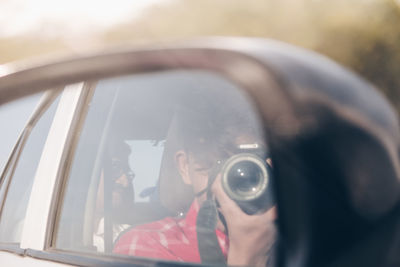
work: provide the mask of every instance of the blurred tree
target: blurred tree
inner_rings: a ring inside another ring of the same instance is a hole
[[[317,45],[311,48],[329,56],[352,69],[356,72],[376,85],[383,91],[400,112],[400,10],[399,6],[395,1],[387,0],[382,0],[380,1],[366,1],[370,4],[363,7],[366,9],[355,10],[346,17],[326,19],[324,25],[320,34],[321,40]]]
[[[264,37],[273,38],[318,51],[345,65],[376,85],[386,94],[396,107],[400,110],[400,42],[400,6],[393,0],[338,0],[332,1],[320,0],[282,0],[278,1],[270,0],[178,0],[169,5],[150,10],[141,19],[132,21],[110,31],[104,35],[106,42],[113,42],[124,39],[137,40],[161,40],[206,35],[215,35],[224,36],[228,35]]]
[[[10,38],[0,39],[0,62],[7,62],[26,58],[33,57],[44,54],[53,53],[60,53],[65,52],[67,48],[63,41],[58,39],[41,39],[34,35],[30,35],[28,36],[19,36]]]

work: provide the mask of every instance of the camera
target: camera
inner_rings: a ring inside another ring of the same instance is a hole
[[[232,156],[222,163],[221,174],[222,186],[227,195],[238,204],[239,207],[246,213],[250,215],[264,212],[272,207],[275,203],[272,188],[273,179],[272,176],[272,170],[266,161],[266,157],[262,156],[254,150],[244,150]]]

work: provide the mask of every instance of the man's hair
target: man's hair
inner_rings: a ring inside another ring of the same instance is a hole
[[[110,157],[121,158],[126,158],[130,155],[131,151],[131,149],[128,144],[127,144],[121,139],[112,139],[109,144],[107,150],[108,148],[108,154]]]
[[[202,157],[210,158],[219,157],[224,157],[225,152],[235,148],[235,139],[241,135],[247,135],[255,137],[259,140],[263,140],[263,133],[259,119],[250,101],[242,92],[234,90],[216,90],[201,90],[193,91],[185,95],[185,99],[181,101],[182,105],[178,108],[176,113],[179,135],[183,142],[183,146],[186,151],[191,152],[201,160]]]
[[[130,146],[127,143],[126,144],[122,138],[111,138],[106,149],[106,155],[105,160],[108,161],[117,159],[125,170],[130,170],[129,159],[129,155],[131,154],[131,150]]]

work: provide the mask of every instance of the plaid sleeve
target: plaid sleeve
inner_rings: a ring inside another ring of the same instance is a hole
[[[152,258],[175,261],[179,261],[199,263],[201,262],[198,246],[196,226],[196,219],[198,210],[195,201],[184,218],[174,218],[168,217],[158,221],[135,227],[122,234],[116,242],[113,253],[149,258]],[[217,230],[216,233],[223,253],[226,257],[229,245],[229,240],[225,233]]]

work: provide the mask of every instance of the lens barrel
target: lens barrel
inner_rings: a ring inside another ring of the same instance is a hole
[[[227,195],[237,203],[245,213],[250,214],[260,213],[272,207],[274,203],[274,199],[272,193],[272,171],[269,165],[260,157],[251,153],[241,153],[233,156],[226,161],[221,169],[222,181],[222,185]]]

